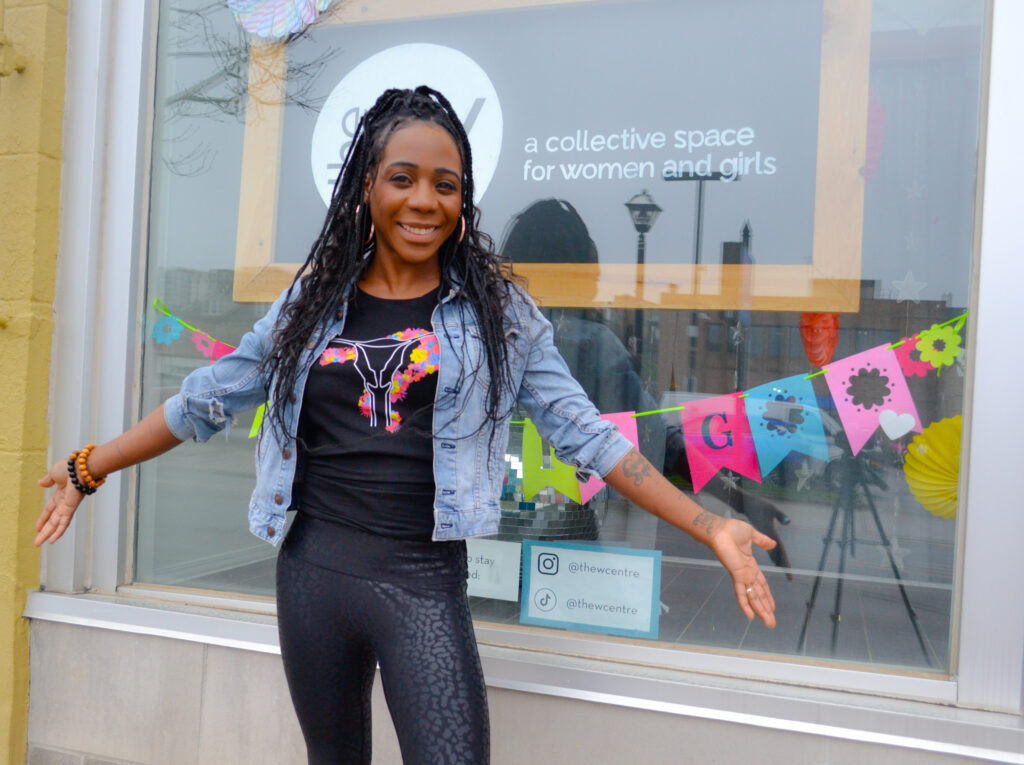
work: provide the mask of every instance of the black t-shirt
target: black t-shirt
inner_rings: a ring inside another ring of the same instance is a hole
[[[437,289],[421,297],[407,300],[391,300],[374,297],[360,290],[349,304],[345,327],[314,363],[307,379],[299,425],[299,468],[295,494],[300,511],[324,520],[343,523],[368,532],[404,539],[428,539],[432,536],[434,496],[432,418],[440,350],[429,320],[439,298]]]

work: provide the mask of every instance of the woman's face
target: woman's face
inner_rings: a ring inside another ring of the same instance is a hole
[[[381,159],[373,176],[366,179],[366,200],[376,232],[376,259],[400,268],[437,268],[437,254],[441,245],[454,231],[459,222],[462,196],[462,162],[455,142],[447,131],[434,123],[417,121],[400,128],[393,133],[384,148]]]

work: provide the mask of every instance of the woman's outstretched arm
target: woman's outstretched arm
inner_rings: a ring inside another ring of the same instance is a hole
[[[88,468],[91,475],[98,480],[115,471],[137,464],[166,452],[181,442],[167,427],[162,404],[137,424],[121,435],[95,448],[88,456]],[[47,501],[35,527],[37,532],[34,542],[37,547],[46,542],[53,543],[62,536],[84,496],[70,483],[66,460],[60,460],[37,483],[43,487],[57,486],[57,490]]]
[[[775,542],[746,523],[735,519],[727,519],[709,512],[682,493],[658,471],[634,448],[604,478],[605,482],[629,500],[707,545],[730,574],[739,606],[750,620],[757,616],[769,627],[775,627],[775,604],[766,580],[753,555],[752,544],[767,550],[775,547]]]

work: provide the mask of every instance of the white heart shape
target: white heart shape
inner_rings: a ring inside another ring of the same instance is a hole
[[[909,413],[898,413],[892,410],[887,409],[881,411],[879,415],[879,423],[884,432],[891,440],[895,440],[908,433],[915,427],[916,423],[915,417]]]

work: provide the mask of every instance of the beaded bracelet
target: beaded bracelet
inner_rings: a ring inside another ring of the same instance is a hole
[[[81,449],[77,458],[77,471],[82,484],[88,488],[94,491],[104,483],[105,479],[95,480],[90,473],[87,467],[87,459],[92,450],[95,449],[95,444],[91,443]]]
[[[75,489],[84,495],[88,495],[95,493],[95,489],[90,489],[82,485],[78,477],[76,470],[76,460],[79,453],[77,450],[72,452],[67,461],[69,478]]]
[[[87,459],[90,452],[95,448],[95,444],[89,444],[81,450],[72,451],[67,461],[69,478],[73,486],[81,493],[85,495],[91,495],[105,482],[105,478],[97,481],[92,477],[87,468]]]

